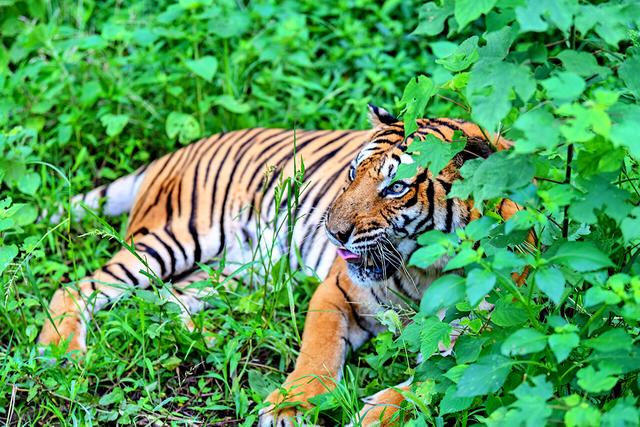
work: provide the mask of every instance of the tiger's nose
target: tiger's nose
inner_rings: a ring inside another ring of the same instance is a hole
[[[342,230],[336,230],[336,231],[332,233],[336,239],[337,240],[342,244],[345,245],[348,241],[353,232],[355,226],[351,225],[347,228]]]

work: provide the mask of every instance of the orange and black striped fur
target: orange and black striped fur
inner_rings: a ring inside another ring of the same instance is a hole
[[[123,248],[111,260],[77,285],[56,290],[48,310],[54,322],[46,321],[38,339],[41,345],[68,340],[70,350],[85,350],[87,321],[98,310],[125,292],[127,286],[148,287],[149,271],[167,281],[194,270],[197,262],[209,262],[225,253],[227,265],[248,263],[261,242],[279,238],[275,230],[258,230],[256,224],[273,224],[275,191],[279,172],[291,176],[296,158],[302,157],[306,168],[305,179],[309,184],[299,199],[293,241],[299,248],[304,264],[314,269],[324,281],[314,294],[305,327],[301,352],[295,369],[284,385],[293,392],[287,397],[276,391],[267,399],[272,405],[295,400],[307,405],[308,398],[325,391],[329,384],[311,380],[310,375],[339,378],[347,349],[355,349],[381,330],[373,314],[404,302],[398,294],[418,302],[426,286],[440,273],[437,267],[427,271],[406,270],[404,263],[416,247],[416,235],[431,229],[449,231],[465,225],[473,215],[471,202],[446,198],[452,182],[458,178],[458,168],[467,158],[486,157],[494,150],[509,146],[506,140],[487,141],[482,130],[474,124],[452,119],[423,119],[414,137],[422,138],[429,133],[448,141],[458,129],[468,140],[467,146],[437,177],[424,170],[412,179],[394,183],[390,182],[400,163],[408,160],[403,124],[385,110],[370,106],[373,129],[366,131],[296,131],[258,128],[217,134],[167,155],[129,175],[76,199],[95,209],[102,198],[106,215],[130,211],[126,240],[133,241],[138,256]],[[200,270],[173,284],[173,293],[188,320],[189,314],[204,308],[203,290],[190,287],[191,282],[207,278]],[[290,425],[296,410],[271,406],[262,411],[260,425]],[[516,209],[512,203],[505,203],[502,214],[507,218]],[[397,399],[397,392],[391,391],[378,395]],[[286,250],[284,235],[279,248]],[[265,174],[267,167],[277,171]]]

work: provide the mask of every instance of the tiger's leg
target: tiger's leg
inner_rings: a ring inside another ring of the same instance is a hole
[[[311,300],[309,310],[306,318],[301,347],[294,371],[289,375],[281,388],[271,393],[266,400],[270,404],[260,411],[259,427],[293,426],[295,420],[300,418],[301,412],[294,405],[304,410],[312,407],[308,399],[333,389],[341,375],[346,353],[349,347],[354,350],[373,335],[361,326],[362,322],[348,296],[357,292],[349,280],[343,260],[339,259],[334,264],[328,276],[315,292]]]
[[[91,275],[83,279],[75,287],[69,286],[58,289],[53,296],[48,310],[50,318],[46,320],[38,338],[38,344],[43,345],[56,344],[69,339],[68,350],[86,350],[86,323],[94,313],[102,308],[108,303],[119,297],[131,286],[143,288],[149,286],[149,274],[156,275],[162,279],[185,270],[190,266],[187,258],[176,263],[176,255],[168,253],[169,249],[158,234],[150,233],[136,240],[136,249],[137,255],[124,248],[118,251],[110,261]]]
[[[400,426],[404,424],[402,415],[399,411],[402,403],[405,399],[400,391],[408,391],[410,387],[411,379],[395,387],[385,389],[373,395],[363,399],[365,405],[360,411],[356,419],[349,425],[372,426],[389,427],[396,426]]]

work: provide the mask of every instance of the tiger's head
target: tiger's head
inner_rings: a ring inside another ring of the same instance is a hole
[[[465,225],[469,219],[471,206],[468,202],[447,196],[453,181],[459,178],[458,169],[467,158],[479,156],[487,157],[492,151],[488,143],[476,138],[460,153],[436,177],[428,170],[419,169],[417,175],[408,179],[393,181],[400,164],[413,161],[406,150],[412,139],[404,140],[404,124],[386,110],[370,105],[369,114],[373,128],[370,139],[351,164],[347,186],[330,206],[325,217],[325,228],[330,241],[338,247],[338,253],[347,263],[350,276],[355,283],[362,286],[372,286],[389,278],[405,265],[413,251],[417,248],[417,236],[429,230],[435,229],[448,232]],[[442,138],[445,129],[438,130],[432,121],[418,120],[419,129],[414,134],[413,138],[423,138],[428,132]],[[451,126],[464,123],[451,121]]]

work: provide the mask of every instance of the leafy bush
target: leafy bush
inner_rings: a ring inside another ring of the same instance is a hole
[[[486,215],[452,237],[435,232],[423,236],[411,263],[426,266],[444,253],[454,255],[449,267],[466,269],[465,278],[447,275],[429,289],[411,325],[395,336],[393,312],[384,319],[391,327],[353,357],[341,386],[320,405],[338,425],[357,409],[357,398],[396,384],[412,373],[417,381],[408,406],[414,425],[435,424],[537,425],[563,422],[569,425],[637,425],[640,297],[640,204],[638,162],[640,155],[640,48],[638,38],[640,6],[631,0],[602,2],[507,0],[417,2],[390,0],[380,5],[363,0],[256,2],[185,0],[178,2],[52,2],[7,0],[0,2],[0,256],[3,297],[0,308],[0,415],[11,423],[72,424],[155,422],[253,425],[259,404],[291,367],[299,340],[296,325],[301,325],[314,280],[270,294],[239,284],[195,320],[212,332],[188,334],[176,322],[176,310],[155,291],[139,291],[98,316],[85,362],[46,362],[33,349],[48,297],[62,280],[76,280],[103,263],[116,246],[99,222],[87,217],[79,226],[67,220],[54,228],[36,221],[37,211],[68,202],[70,196],[130,172],[151,159],[205,134],[255,125],[314,128],[365,128],[366,102],[402,109],[408,122],[420,115],[468,118],[515,141],[515,149],[482,162],[470,160],[462,169],[463,180],[452,188],[457,196],[471,196]],[[463,316],[466,333],[456,341],[455,357],[429,356],[450,333],[449,320]],[[519,202],[525,208],[504,224],[492,213],[504,196]],[[441,163],[451,151],[420,153],[425,162]],[[514,286],[509,274],[530,266],[524,285]],[[422,350],[426,360],[415,367],[405,350]],[[477,306],[486,294],[496,308],[490,314]],[[448,318],[443,323],[433,314],[447,305]],[[524,242],[530,228],[536,232],[537,245]],[[201,335],[215,339],[207,349]]]

